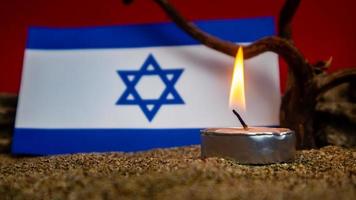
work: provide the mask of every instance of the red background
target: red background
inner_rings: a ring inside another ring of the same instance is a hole
[[[120,0],[0,0],[0,92],[18,92],[28,26],[35,26],[67,27],[101,25],[128,24],[169,21],[169,20],[156,4],[151,0],[138,0],[130,6],[124,6]],[[296,45],[309,60],[313,62],[321,59],[325,60],[332,56],[334,57],[331,71],[346,67],[356,67],[355,55],[356,49],[356,30],[355,26],[356,14],[355,9],[356,1],[352,0],[334,1],[330,0],[316,1],[309,1],[302,2],[293,22],[293,35]],[[242,1],[232,0],[170,0],[184,16],[191,20],[208,19],[241,18],[260,16],[275,16],[277,21],[279,11],[284,1],[280,0],[267,1],[255,0]],[[282,63],[281,70],[282,88],[286,77],[286,66]]]

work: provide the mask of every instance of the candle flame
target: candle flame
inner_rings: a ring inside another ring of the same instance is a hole
[[[243,50],[241,46],[238,50],[235,60],[233,73],[231,86],[230,93],[229,103],[230,107],[236,107],[244,111],[246,110],[245,97],[244,76]]]

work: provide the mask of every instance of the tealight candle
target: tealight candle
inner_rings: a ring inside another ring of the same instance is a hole
[[[243,127],[219,128],[210,128],[201,131],[201,154],[202,158],[213,157],[222,157],[232,159],[243,164],[266,164],[290,161],[294,159],[296,148],[296,139],[295,134],[292,130],[285,128],[257,127],[248,127],[239,114],[233,109],[234,113],[239,120]],[[232,84],[230,95],[230,106],[237,106],[245,110],[245,102],[243,64],[243,56],[241,47],[238,51],[235,62]]]
[[[201,154],[202,158],[213,157],[220,157],[232,159],[242,164],[266,164],[284,162],[293,161],[295,154],[295,146],[296,138],[294,132],[288,129],[284,128],[253,127],[245,129],[243,128],[234,127],[230,128],[214,128],[206,129],[201,131]]]

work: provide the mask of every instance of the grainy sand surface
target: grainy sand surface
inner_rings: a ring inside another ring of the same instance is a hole
[[[148,199],[286,199],[356,199],[356,149],[347,149],[329,146],[318,150],[299,151],[295,162],[286,164],[278,164],[259,166],[240,165],[232,161],[219,158],[212,158],[204,160],[199,159],[200,151],[198,146],[171,149],[160,149],[132,154],[116,153],[90,154],[80,154],[45,157],[14,157],[4,154],[0,154],[0,199]]]

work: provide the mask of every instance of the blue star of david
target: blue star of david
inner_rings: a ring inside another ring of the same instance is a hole
[[[117,71],[120,77],[123,81],[126,86],[126,89],[116,103],[116,105],[138,105],[149,121],[151,122],[159,110],[162,105],[166,104],[170,105],[175,104],[184,104],[184,102],[174,87],[175,84],[179,78],[183,71],[183,69],[162,69],[155,59],[151,53],[145,61],[139,70],[135,71]],[[157,76],[161,79],[165,86],[165,88],[162,93],[158,99],[143,99],[138,92],[135,87],[139,81],[143,76]]]

